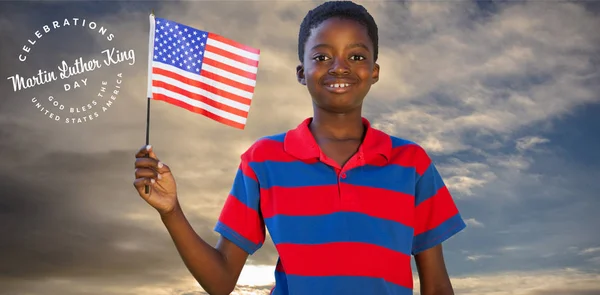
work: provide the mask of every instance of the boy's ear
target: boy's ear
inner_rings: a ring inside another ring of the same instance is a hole
[[[304,73],[304,68],[302,64],[297,66],[296,73],[298,82],[302,84],[302,85],[306,85],[306,81]]]
[[[372,76],[372,83],[374,84],[378,82],[379,78],[380,67],[379,64],[375,63],[374,66]]]

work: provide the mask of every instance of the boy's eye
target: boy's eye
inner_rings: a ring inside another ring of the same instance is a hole
[[[316,56],[312,59],[319,61],[324,61],[328,59],[328,57],[324,55],[318,55]]]
[[[361,55],[355,55],[351,56],[351,59],[356,61],[360,61],[365,59],[365,57]]]

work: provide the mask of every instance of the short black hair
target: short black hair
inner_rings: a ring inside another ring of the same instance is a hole
[[[312,29],[316,27],[328,19],[336,17],[356,21],[366,27],[369,36],[373,44],[374,50],[374,59],[376,62],[378,55],[378,29],[374,19],[364,7],[351,1],[331,1],[324,3],[309,11],[304,18],[300,26],[298,41],[298,55],[300,62],[303,62],[304,51],[307,40],[309,37]]]

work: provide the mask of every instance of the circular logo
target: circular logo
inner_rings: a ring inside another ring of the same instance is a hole
[[[115,36],[108,28],[94,21],[80,18],[66,18],[41,26],[26,40],[17,57],[20,62],[25,64],[35,59],[31,64],[47,66],[26,75],[16,74],[7,78],[12,85],[14,92],[33,92],[37,95],[30,95],[32,105],[39,113],[53,121],[74,124],[89,122],[97,118],[103,113],[108,111],[116,102],[123,85],[123,67],[135,65],[135,53],[133,49],[116,48],[113,43]],[[63,48],[82,48],[90,45],[83,42],[78,44],[61,44],[61,37],[66,38],[74,32],[83,35],[77,40],[89,40],[95,49],[90,52],[71,54],[60,51],[36,50],[39,44],[51,38]],[[99,50],[95,44],[101,45]]]

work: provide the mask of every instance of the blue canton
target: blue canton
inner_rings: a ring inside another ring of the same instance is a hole
[[[182,70],[199,75],[201,69],[205,48],[209,33],[204,31],[199,30],[166,19],[156,18],[153,60],[174,66]]]

